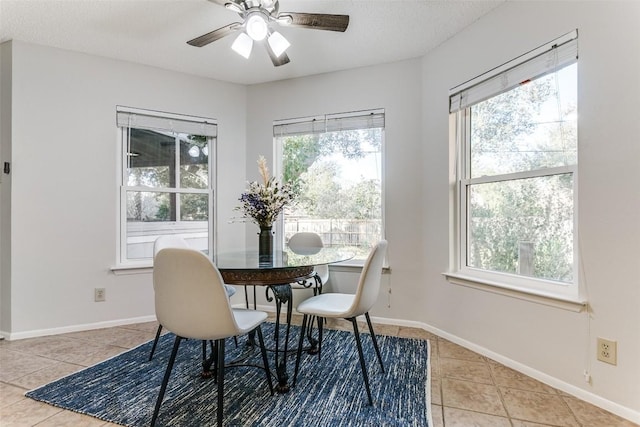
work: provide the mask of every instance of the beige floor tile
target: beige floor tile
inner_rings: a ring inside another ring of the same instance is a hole
[[[547,424],[542,424],[531,422],[513,419],[511,419],[512,425],[514,427],[548,427],[551,425]]]
[[[431,333],[419,328],[400,326],[397,336],[404,338],[411,338],[436,341],[438,337]]]
[[[291,323],[291,325],[300,326],[302,325],[302,320],[303,320],[302,316],[299,316],[295,315],[297,316],[292,316]],[[286,317],[284,314],[281,318],[281,322],[286,322]],[[314,321],[314,325],[316,325],[315,328],[317,325],[317,323],[318,322]],[[275,317],[274,320],[275,322]]]
[[[94,329],[92,330],[82,331],[65,334],[66,337],[103,344],[110,344],[127,332],[136,333],[137,331],[115,327],[113,328]]]
[[[22,427],[35,425],[62,411],[62,410],[53,406],[30,399],[25,399],[14,404],[0,408],[0,419],[2,422],[2,427],[12,427],[17,426]]]
[[[109,346],[104,346],[97,350],[93,353],[84,357],[81,361],[80,365],[87,367],[92,366],[105,360],[113,357],[123,352],[127,351],[127,349],[121,347]]]
[[[432,353],[431,356],[430,360],[431,376],[433,378],[441,378],[440,359]]]
[[[46,355],[46,357],[74,364],[85,366],[94,365],[97,355],[112,354],[117,354],[123,351],[125,348],[108,345],[96,344],[81,340],[73,339],[67,343],[67,345],[53,349]]]
[[[527,421],[564,427],[571,426],[578,426],[578,423],[561,396],[521,390],[505,388],[500,388],[506,409],[512,418]]]
[[[6,340],[0,341],[0,350],[5,349],[27,353],[36,354],[40,354],[42,350],[56,345],[58,342],[67,340],[67,338],[62,335],[56,336],[49,336],[10,341]]]
[[[445,357],[459,359],[477,361],[484,361],[484,358],[480,355],[474,352],[456,344],[449,341],[442,339],[438,339],[438,352],[440,359]]]
[[[495,386],[491,385],[459,380],[448,378],[442,378],[442,402],[445,407],[451,407],[501,416],[508,416],[502,403],[498,390]]]
[[[441,381],[442,380],[438,379],[431,378],[431,403],[437,405],[442,405],[441,385]]]
[[[329,329],[341,330],[352,331],[353,329],[352,324],[349,322],[343,319],[326,319],[326,324]]]
[[[27,391],[26,389],[2,382],[0,382],[0,408],[13,404],[25,399],[24,393]]]
[[[504,417],[500,417],[493,415],[463,410],[454,408],[444,407],[444,420],[446,427],[511,427],[511,424],[508,418]]]
[[[67,427],[71,426],[76,427],[102,427],[108,425],[105,421],[89,416],[68,411],[63,411],[37,424],[36,427]]]
[[[52,360],[42,357],[28,354],[3,348],[0,348],[0,381],[10,382],[18,378],[22,377],[40,369],[50,363]]]
[[[34,389],[75,372],[76,372],[85,368],[79,365],[71,364],[65,362],[49,361],[45,366],[41,366],[40,369],[27,375],[13,380],[11,383],[20,387],[30,390]]]
[[[557,394],[556,390],[552,387],[549,386],[523,374],[505,366],[491,361],[489,364],[496,385],[510,388],[547,393],[552,394]]]
[[[636,427],[638,425],[588,403],[572,397],[562,397],[583,427],[597,427],[601,426],[614,427]]]
[[[129,349],[137,347],[139,345],[155,338],[155,332],[131,331],[130,332],[121,336],[111,343],[110,345],[124,348]]]
[[[442,406],[441,406],[433,404],[431,406],[431,411],[433,423],[433,427],[444,427],[443,410]]]
[[[136,324],[126,325],[121,326],[121,328],[141,331],[152,332],[154,335],[156,332],[159,324],[156,320],[151,322],[139,323]]]
[[[15,345],[8,348],[12,351],[16,351],[35,356],[62,361],[87,366],[86,359],[95,353],[104,352],[107,346],[83,340],[71,338],[65,335],[61,335],[53,337],[45,337],[35,340],[23,340],[26,342],[17,341]],[[35,366],[32,370],[40,369],[40,366]],[[4,351],[4,347],[0,352],[0,358]]]
[[[118,327],[117,328],[97,329],[98,330],[85,331],[67,334],[68,337],[90,342],[94,344],[116,346],[124,348],[132,348],[155,337],[155,330],[143,331]]]
[[[398,326],[398,332],[396,335],[402,338],[413,338],[421,340],[428,340],[435,341],[439,338],[431,333],[419,328],[414,328],[407,326]]]
[[[374,323],[374,331],[376,335],[393,336],[398,336],[398,332],[399,328],[398,326],[381,324],[379,325],[375,325]]]
[[[458,359],[446,358],[440,358],[440,374],[442,378],[452,378],[488,384],[493,384],[493,382],[490,369],[487,363],[483,361],[482,362]]]

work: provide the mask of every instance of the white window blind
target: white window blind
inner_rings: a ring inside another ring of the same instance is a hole
[[[578,56],[578,47],[577,43],[578,31],[574,30],[551,42],[537,48],[521,56],[454,88],[450,92],[450,113],[454,113],[511,89],[528,81],[558,70],[576,61]]]
[[[275,137],[309,134],[316,134],[328,132],[361,129],[384,128],[385,124],[385,118],[383,108],[378,110],[372,110],[343,113],[301,118],[284,120],[274,122],[273,132]]]
[[[188,116],[180,116],[152,111],[133,109],[125,107],[117,107],[117,127],[127,127],[171,131],[177,133],[181,133],[211,137],[217,137],[217,127],[216,122],[212,119]]]

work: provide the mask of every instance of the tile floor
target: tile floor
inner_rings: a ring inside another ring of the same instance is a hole
[[[432,408],[434,427],[485,427],[587,426],[600,427],[624,427],[637,425],[577,399],[444,339],[419,329],[386,325],[375,325],[377,334],[430,340],[432,352]],[[0,341],[0,425],[4,427],[15,426],[37,426],[42,427],[65,426],[116,426],[93,418],[57,408],[24,397],[24,392],[101,361],[153,338],[157,324],[152,322],[105,329],[14,341]],[[329,327],[349,330],[351,325],[344,322],[330,322]]]

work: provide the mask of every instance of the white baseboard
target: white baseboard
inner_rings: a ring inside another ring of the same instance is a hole
[[[65,333],[78,332],[106,328],[155,321],[156,317],[152,315],[142,317],[122,319],[86,324],[75,325],[48,329],[31,330],[29,331],[12,333],[0,332],[1,335],[9,341],[38,337],[63,334]]]

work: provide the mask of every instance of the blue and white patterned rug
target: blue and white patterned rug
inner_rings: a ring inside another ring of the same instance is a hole
[[[362,336],[374,405],[368,406],[353,333],[326,329],[323,341],[322,359],[303,353],[297,386],[288,393],[270,396],[263,369],[239,367],[226,370],[224,424],[230,426],[404,426],[431,427],[430,400],[429,341],[383,336],[377,336],[386,370],[382,374],[369,335]],[[29,392],[26,396],[55,406],[126,426],[142,426],[149,425],[174,338],[171,333],[162,337],[152,361],[147,361],[152,342],[145,344],[98,364]],[[200,341],[190,340],[182,342],[160,413],[158,426],[215,426],[217,388],[212,379],[202,379],[200,375],[202,350]],[[230,360],[246,350],[242,337],[237,350],[232,339],[227,342],[227,356]],[[268,347],[273,333],[273,324],[262,325]],[[287,359],[291,378],[295,362],[295,352]],[[292,327],[293,336],[291,342],[297,344],[298,328]],[[260,364],[259,351],[252,363]],[[269,359],[273,364],[273,353],[268,353]]]

